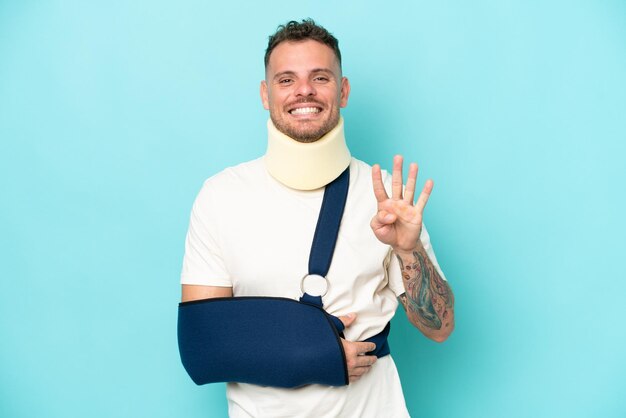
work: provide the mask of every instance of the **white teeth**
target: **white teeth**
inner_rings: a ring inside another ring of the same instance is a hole
[[[304,114],[319,113],[320,110],[318,108],[314,107],[306,107],[304,108],[298,108],[291,111],[290,113],[293,114],[299,115]]]

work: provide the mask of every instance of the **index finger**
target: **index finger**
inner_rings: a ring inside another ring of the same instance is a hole
[[[425,184],[423,189],[419,197],[415,206],[421,214],[422,212],[423,214],[424,209],[432,191],[434,184],[432,180],[428,179]]]
[[[376,198],[379,203],[381,203],[389,198],[383,184],[380,166],[376,163],[372,168],[372,174],[373,190]]]

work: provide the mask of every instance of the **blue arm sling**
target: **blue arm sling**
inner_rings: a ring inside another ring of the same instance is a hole
[[[324,311],[321,296],[311,296],[305,292],[299,301],[278,297],[240,297],[214,298],[180,303],[178,313],[178,341],[181,360],[187,372],[197,385],[218,382],[237,382],[279,387],[292,388],[314,383],[335,386],[348,385],[348,376],[345,355],[341,341],[344,326],[338,318]],[[326,187],[309,258],[309,273],[325,277],[330,267],[348,190],[349,178],[348,168],[341,175]],[[366,340],[376,344],[376,350],[370,353],[381,357],[390,353],[387,338],[390,329],[388,324],[380,334]]]

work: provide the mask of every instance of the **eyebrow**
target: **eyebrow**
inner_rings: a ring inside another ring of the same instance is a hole
[[[274,75],[273,80],[275,80],[281,77],[286,75],[290,76],[294,76],[297,74],[293,71],[289,70],[285,71],[283,71],[278,73]],[[329,74],[334,76],[334,74],[330,69],[326,68],[316,68],[312,70],[311,69],[310,73],[324,73]]]

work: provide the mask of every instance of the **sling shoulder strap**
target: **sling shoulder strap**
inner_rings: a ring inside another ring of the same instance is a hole
[[[349,167],[334,180],[326,186],[315,232],[310,251],[308,269],[309,275],[317,275],[325,278],[329,270],[333,257],[341,221],[346,203],[349,186]],[[303,291],[302,301],[322,306],[322,296],[312,296]]]

